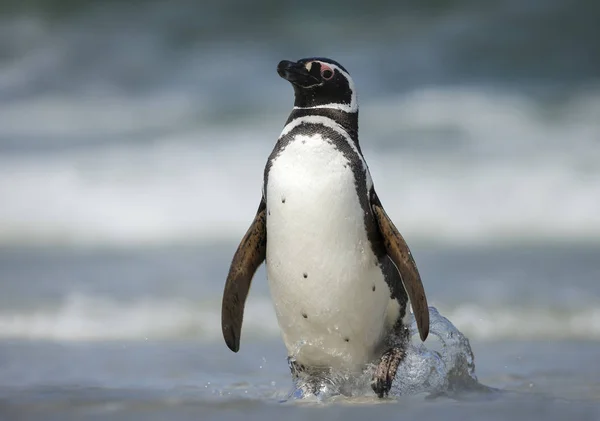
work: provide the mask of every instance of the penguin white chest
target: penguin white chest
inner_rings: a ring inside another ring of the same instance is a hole
[[[365,213],[359,200],[353,166],[341,151],[319,134],[309,136],[297,135],[271,163],[266,189],[267,215],[267,240],[266,263],[268,280],[283,338],[289,353],[300,363],[307,365],[357,369],[371,361],[381,344],[382,340],[398,313],[376,257],[372,251],[364,224]]]

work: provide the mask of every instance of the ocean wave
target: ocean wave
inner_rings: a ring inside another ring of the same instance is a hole
[[[91,296],[74,293],[65,298],[64,302],[54,308],[27,310],[22,311],[16,310],[0,312],[0,337],[30,339],[68,341],[123,340],[156,340],[190,338],[196,338],[213,342],[221,337],[219,302],[204,305],[184,299],[164,300],[149,298],[127,303],[102,296]],[[246,334],[259,337],[270,336],[277,332],[277,323],[273,316],[270,300],[254,300],[247,304],[245,326]]]
[[[600,241],[600,145],[597,138],[600,133],[600,93],[586,92],[551,111],[518,94],[497,94],[484,89],[454,87],[421,90],[392,99],[380,99],[363,107],[361,140],[377,191],[389,214],[409,241],[461,244],[484,244],[556,241]],[[246,229],[260,198],[263,167],[285,118],[282,113],[281,120],[272,118],[252,124],[247,120],[224,126],[217,124],[156,134],[150,142],[113,142],[80,148],[66,148],[44,152],[0,154],[0,245],[134,246],[174,242],[237,241]],[[157,113],[158,108],[152,107],[143,112]]]
[[[162,299],[148,298],[130,302],[117,301],[108,297],[71,294],[57,307],[50,309],[6,310],[0,311],[0,338],[39,340],[75,341],[118,340],[165,340],[190,339],[211,342],[222,341],[220,321],[220,300],[199,303],[184,299]],[[600,304],[553,309],[548,307],[484,307],[466,303],[453,308],[444,309],[443,314],[470,339],[485,341],[508,340],[600,340]],[[247,303],[242,334],[242,345],[247,342],[267,338],[278,338],[280,333],[271,300],[264,297],[250,297]]]

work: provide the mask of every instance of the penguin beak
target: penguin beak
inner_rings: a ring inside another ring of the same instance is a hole
[[[303,87],[310,87],[318,84],[321,82],[315,76],[311,75],[303,63],[300,63],[284,60],[278,64],[277,69],[278,75],[291,83]]]

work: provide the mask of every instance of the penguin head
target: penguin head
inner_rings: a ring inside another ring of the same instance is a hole
[[[277,73],[292,84],[295,94],[295,108],[330,108],[348,112],[358,112],[356,94],[353,81],[346,69],[338,63],[333,60],[325,58],[305,58],[296,62],[284,60],[277,65]]]

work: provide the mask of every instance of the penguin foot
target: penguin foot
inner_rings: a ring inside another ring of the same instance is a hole
[[[306,371],[306,367],[302,364],[298,363],[293,357],[289,356],[288,357],[288,365],[290,369],[293,379],[297,379],[300,375]]]
[[[397,371],[399,365],[405,356],[404,351],[400,348],[396,347],[390,349],[383,354],[379,363],[375,370],[371,384],[373,390],[380,399],[388,395]]]

